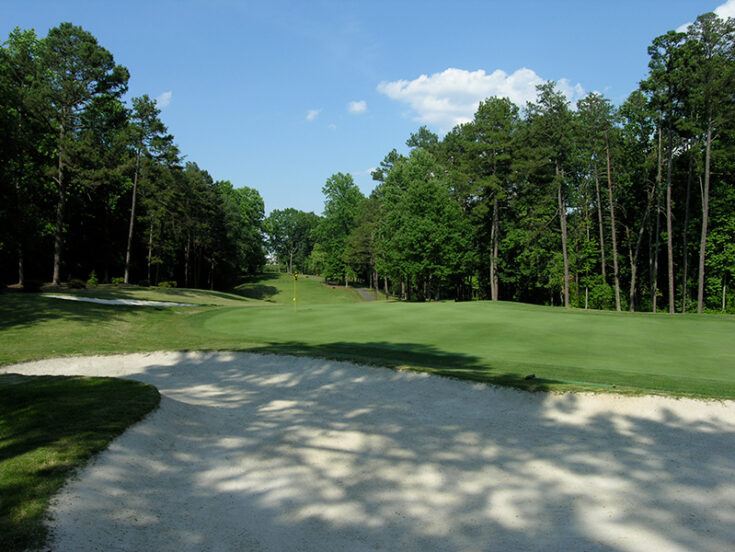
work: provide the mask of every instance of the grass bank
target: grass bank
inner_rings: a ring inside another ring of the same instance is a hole
[[[0,373],[0,511],[0,550],[13,552],[41,546],[47,538],[43,520],[49,501],[73,472],[95,454],[102,450],[131,424],[141,419],[159,404],[160,396],[155,388],[144,383],[108,378],[57,377],[34,377]]]

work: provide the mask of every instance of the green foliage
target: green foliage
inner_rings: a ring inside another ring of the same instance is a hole
[[[123,285],[124,283],[124,278],[122,277],[113,277],[111,280],[111,284],[116,286]]]
[[[69,282],[69,287],[72,289],[85,289],[86,287],[86,282],[80,279],[71,279]]]
[[[401,161],[394,166],[387,178],[383,188],[382,220],[378,224],[378,245],[380,256],[377,264],[379,272],[387,274],[393,279],[404,280],[412,287],[416,288],[417,297],[421,300],[439,297],[442,284],[447,284],[460,270],[466,245],[463,240],[468,233],[459,205],[451,198],[449,184],[435,176],[441,172],[437,160],[425,149],[417,147],[406,161]]]
[[[96,287],[99,283],[99,281],[95,271],[93,270],[92,270],[86,283],[88,287]]]
[[[328,280],[335,281],[344,280],[347,266],[343,260],[343,256],[347,239],[354,225],[354,221],[364,197],[350,174],[337,173],[330,177],[322,189],[325,199],[325,204],[323,214],[316,231],[317,241],[325,255],[324,266],[324,275]]]
[[[40,41],[32,31],[14,30],[0,49],[0,231],[5,245],[0,249],[0,282],[20,282],[24,279],[41,279],[54,255],[54,280],[57,284],[71,273],[124,274],[127,281],[180,279],[189,285],[225,287],[235,284],[243,274],[258,272],[265,262],[262,227],[264,204],[258,192],[250,188],[234,188],[228,181],[215,182],[196,166],[182,168],[180,153],[162,122],[156,102],[146,94],[132,98],[130,108],[122,102],[129,74],[89,32],[70,23],[62,23]]]
[[[158,287],[161,288],[176,288],[177,286],[177,282],[175,281],[162,281],[158,283]]]
[[[285,264],[289,273],[307,268],[307,260],[314,247],[316,230],[319,224],[319,217],[312,212],[308,213],[291,208],[283,210],[273,210],[264,222],[264,228],[268,238],[268,245],[279,261]]]

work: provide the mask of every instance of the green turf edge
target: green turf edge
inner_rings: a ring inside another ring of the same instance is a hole
[[[428,374],[463,381],[512,388],[530,392],[542,392],[560,394],[569,392],[580,393],[619,394],[629,396],[658,396],[674,398],[687,398],[716,401],[735,400],[735,385],[724,385],[719,381],[713,381],[706,393],[688,391],[686,381],[690,378],[675,378],[651,375],[649,384],[632,386],[620,383],[571,381],[543,377],[536,366],[524,372],[499,371],[490,373],[487,369],[457,368],[445,365],[399,361],[394,360],[387,355],[395,356],[391,350],[384,355],[362,355],[344,351],[337,346],[330,349],[329,345],[319,346],[317,351],[313,346],[303,344],[255,344],[234,349],[212,349],[207,352],[246,352],[258,354],[269,354],[323,359],[349,362],[373,367]],[[675,388],[666,390],[660,389],[663,383],[670,384],[672,379],[682,380],[680,389]],[[595,370],[596,374],[600,374],[601,370]],[[533,374],[534,378],[526,379]]]
[[[0,374],[0,393],[4,399],[0,402],[0,550],[11,552],[41,549],[49,537],[45,522],[50,501],[72,475],[85,466],[92,457],[107,448],[111,441],[158,407],[161,398],[158,390],[150,384],[113,378],[93,378],[62,376],[24,376],[5,372]]]
[[[448,363],[419,363],[404,359],[395,360],[394,351],[385,351],[385,355],[378,354],[370,355],[346,351],[340,344],[315,346],[301,343],[273,343],[251,342],[232,347],[188,348],[124,351],[113,353],[108,351],[81,355],[63,355],[55,357],[43,357],[36,360],[50,360],[54,358],[72,358],[80,356],[115,356],[128,354],[169,353],[244,353],[330,360],[390,370],[421,373],[462,381],[516,389],[531,392],[542,392],[551,394],[578,393],[615,394],[630,396],[657,396],[678,399],[686,398],[710,401],[735,401],[735,385],[728,385],[713,379],[706,393],[690,391],[690,380],[702,382],[702,378],[647,375],[648,383],[642,383],[632,386],[615,380],[621,375],[612,371],[606,379],[604,370],[595,370],[589,381],[583,381],[576,375],[575,380],[543,377],[543,366],[536,365],[525,370],[508,366],[502,371],[489,371],[487,367],[469,368],[457,368]],[[662,390],[663,385],[671,385],[672,380],[677,380],[677,387]],[[12,366],[0,366],[0,370],[12,368]],[[555,365],[554,369],[558,372],[559,367]]]

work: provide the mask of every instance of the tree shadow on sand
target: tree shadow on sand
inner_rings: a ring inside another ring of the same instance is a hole
[[[626,399],[632,406],[596,410],[589,396],[530,393],[329,361],[288,357],[209,353],[180,356],[173,366],[154,364],[132,369],[131,377],[156,385],[164,396],[159,410],[120,438],[79,481],[73,483],[55,511],[59,549],[73,549],[81,534],[87,547],[114,545],[127,549],[388,550],[726,550],[735,542],[735,427],[731,418],[685,416],[663,407],[654,412],[645,398]]]

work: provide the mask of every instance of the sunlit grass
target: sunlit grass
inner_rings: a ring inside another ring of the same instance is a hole
[[[362,299],[357,291],[353,288],[341,286],[329,286],[325,284],[319,278],[300,275],[295,281],[292,275],[284,273],[266,273],[254,277],[235,288],[234,292],[244,297],[255,299],[270,303],[291,305],[295,296],[297,305],[330,304],[336,304],[362,302]]]

